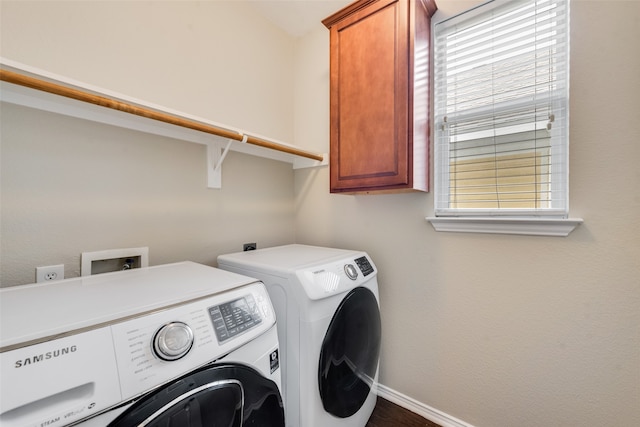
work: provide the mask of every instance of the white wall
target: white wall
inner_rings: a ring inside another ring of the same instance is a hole
[[[433,214],[433,193],[366,196],[330,195],[328,170],[296,172],[297,242],[368,250],[378,266],[383,326],[381,383],[422,403],[478,427],[591,426],[605,425],[630,427],[640,425],[640,174],[637,163],[640,159],[640,50],[640,2],[632,1],[572,1],[571,7],[571,215],[586,221],[567,238],[437,233],[424,218]],[[328,150],[328,50],[328,31],[321,28],[297,42],[297,78],[301,83],[296,96],[296,143],[318,150]],[[476,1],[439,0],[438,20],[480,2]]]
[[[149,246],[151,265],[188,259],[214,265],[218,254],[241,250],[243,242],[256,242],[262,247],[295,241],[292,165],[231,152],[223,165],[222,190],[207,189],[205,147],[3,104],[1,115],[1,286],[9,286],[35,282],[35,266],[64,263],[66,277],[79,276],[80,252],[127,247]],[[1,1],[0,50],[3,57],[136,98],[283,141],[293,142],[293,40],[241,2],[29,1]]]
[[[0,53],[4,57],[132,97],[280,140],[291,141],[293,109],[292,98],[292,69],[293,42],[284,32],[276,28],[241,1],[108,1],[60,1],[2,0],[0,11],[2,27]]]

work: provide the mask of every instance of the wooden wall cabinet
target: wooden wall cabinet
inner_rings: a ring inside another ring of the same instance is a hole
[[[434,0],[358,0],[321,22],[330,30],[330,184],[332,193],[354,193],[420,191],[428,191],[429,179],[430,68],[430,47],[431,17],[436,11]]]

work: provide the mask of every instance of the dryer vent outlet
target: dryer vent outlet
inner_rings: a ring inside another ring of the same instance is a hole
[[[81,255],[81,275],[85,276],[110,272],[117,271],[134,269],[144,267],[148,267],[148,247],[142,247],[138,248],[132,248],[116,249],[92,252],[83,252]]]
[[[257,248],[257,244],[255,243],[245,243],[243,246],[243,251],[247,251],[256,250]]]

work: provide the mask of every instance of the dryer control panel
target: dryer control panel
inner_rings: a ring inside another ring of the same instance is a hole
[[[361,257],[354,260],[360,270],[364,276],[367,276],[375,271],[372,265],[366,256]]]
[[[370,280],[374,280],[376,276],[376,270],[375,266],[365,253],[361,255],[352,257],[302,270],[297,271],[296,274],[302,284],[306,294],[312,300],[316,300],[349,291],[355,287],[360,286],[365,282]]]

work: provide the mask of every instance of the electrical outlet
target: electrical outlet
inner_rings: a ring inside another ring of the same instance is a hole
[[[36,267],[36,283],[55,281],[64,279],[64,263],[59,265],[46,266]]]
[[[257,250],[257,243],[245,243],[243,246],[243,251]]]

